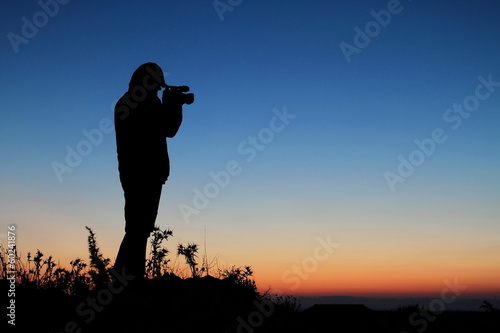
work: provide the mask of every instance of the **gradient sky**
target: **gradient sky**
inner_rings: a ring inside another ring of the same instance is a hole
[[[500,297],[500,83],[500,4],[496,1],[322,1],[231,1],[231,10],[217,12],[212,1],[74,1],[48,6],[49,16],[36,1],[12,1],[2,4],[0,56],[2,65],[0,117],[0,241],[5,244],[7,225],[17,224],[19,251],[52,254],[63,266],[76,257],[87,258],[85,226],[93,227],[104,255],[114,259],[123,234],[123,194],[118,178],[114,130],[109,131],[106,122],[112,119],[114,102],[126,91],[132,72],[144,62],[157,62],[165,71],[168,84],[190,86],[196,102],[184,108],[184,122],[176,137],[168,140],[172,171],[162,196],[157,224],[175,232],[167,247],[174,252],[178,243],[196,242],[218,267],[252,265],[259,288],[298,295],[437,295],[452,282],[464,287],[460,296]],[[88,149],[71,168],[67,163],[68,150]],[[72,169],[58,177],[53,167],[55,161]],[[84,132],[94,133],[94,143],[89,144]],[[181,214],[188,206],[198,214]],[[219,174],[221,186],[214,183],[213,174]],[[231,174],[222,177],[229,163]],[[199,191],[211,197],[200,200]]]

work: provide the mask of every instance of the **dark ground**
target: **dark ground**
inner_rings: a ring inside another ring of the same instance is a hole
[[[318,305],[300,312],[288,301],[260,295],[252,288],[227,279],[218,279],[211,277],[181,279],[175,276],[165,276],[156,280],[148,280],[137,283],[122,282],[126,287],[119,284],[107,285],[82,296],[68,296],[57,290],[42,290],[32,287],[20,286],[16,291],[16,332],[72,332],[179,332],[235,332],[242,333],[265,332],[350,332],[372,332],[397,333],[401,332],[454,333],[466,332],[477,333],[500,332],[500,312],[453,312],[433,313],[414,307],[391,311],[373,311],[361,305]],[[2,290],[8,290],[4,279],[0,284]],[[4,323],[9,319],[4,314]]]

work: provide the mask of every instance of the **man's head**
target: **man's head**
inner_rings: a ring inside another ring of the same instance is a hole
[[[164,76],[162,69],[155,63],[148,62],[142,65],[137,68],[133,74],[130,81],[129,86],[129,92],[132,93],[135,89],[135,92],[140,94],[141,92],[145,91],[147,95],[156,95],[157,93],[162,87],[166,87]]]

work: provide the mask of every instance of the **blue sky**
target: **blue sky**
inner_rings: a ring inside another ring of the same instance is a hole
[[[177,242],[203,242],[206,229],[208,256],[217,257],[221,265],[254,265],[258,282],[287,288],[281,276],[287,268],[308,258],[314,250],[317,238],[330,235],[341,245],[335,255],[321,263],[297,292],[308,292],[320,277],[335,276],[345,271],[371,274],[367,259],[381,267],[402,265],[414,255],[421,257],[423,271],[432,271],[434,261],[447,268],[432,278],[436,289],[445,278],[462,277],[469,280],[470,290],[479,290],[500,276],[499,257],[500,142],[499,129],[500,87],[481,88],[481,94],[490,93],[456,130],[443,117],[447,110],[475,95],[481,77],[500,82],[499,5],[494,1],[400,1],[240,1],[233,1],[232,11],[224,11],[222,21],[212,1],[81,1],[58,4],[58,12],[44,20],[43,8],[34,0],[4,3],[0,27],[4,37],[0,47],[2,64],[0,122],[0,224],[18,224],[21,251],[41,249],[63,260],[85,255],[85,225],[92,226],[107,256],[114,258],[123,230],[123,198],[117,171],[114,132],[104,133],[78,166],[58,179],[51,164],[65,162],[68,147],[74,150],[87,139],[82,132],[99,128],[101,121],[112,118],[112,106],[127,88],[131,73],[144,62],[155,61],[165,70],[169,84],[190,86],[196,103],[185,107],[184,122],[177,136],[169,141],[172,173],[163,193],[157,224],[175,230],[171,250]],[[213,181],[209,173],[224,170],[229,161],[236,161],[241,170],[187,223],[179,207],[193,204],[195,193]],[[398,174],[399,156],[407,159],[418,148],[413,141],[430,139],[435,128],[441,128],[446,136],[404,182],[389,186],[384,173]],[[380,12],[397,7],[388,24],[371,35],[369,43],[347,60],[340,47],[342,42],[355,46],[356,30],[375,20],[370,11]],[[250,163],[237,147],[251,147],[249,137],[260,137],[266,141]],[[15,47],[9,39],[10,32],[22,38],[25,21],[39,23],[38,31]],[[266,137],[276,113],[292,115],[281,131]],[[466,254],[486,262],[470,276],[471,262],[461,263]],[[374,281],[355,281],[368,291],[381,289]],[[332,277],[331,290],[342,283]]]

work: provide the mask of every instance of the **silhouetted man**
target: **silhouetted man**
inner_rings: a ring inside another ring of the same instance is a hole
[[[130,81],[128,90],[116,104],[114,114],[119,172],[121,185],[124,191],[125,203],[125,235],[122,241],[115,263],[115,267],[120,273],[123,267],[126,273],[140,278],[144,278],[147,240],[154,227],[158,209],[162,187],[169,175],[170,169],[166,138],[171,138],[175,136],[182,122],[182,104],[176,96],[164,90],[161,102],[158,96],[158,91],[163,87],[167,87],[161,67],[154,63],[144,63],[134,72]]]

